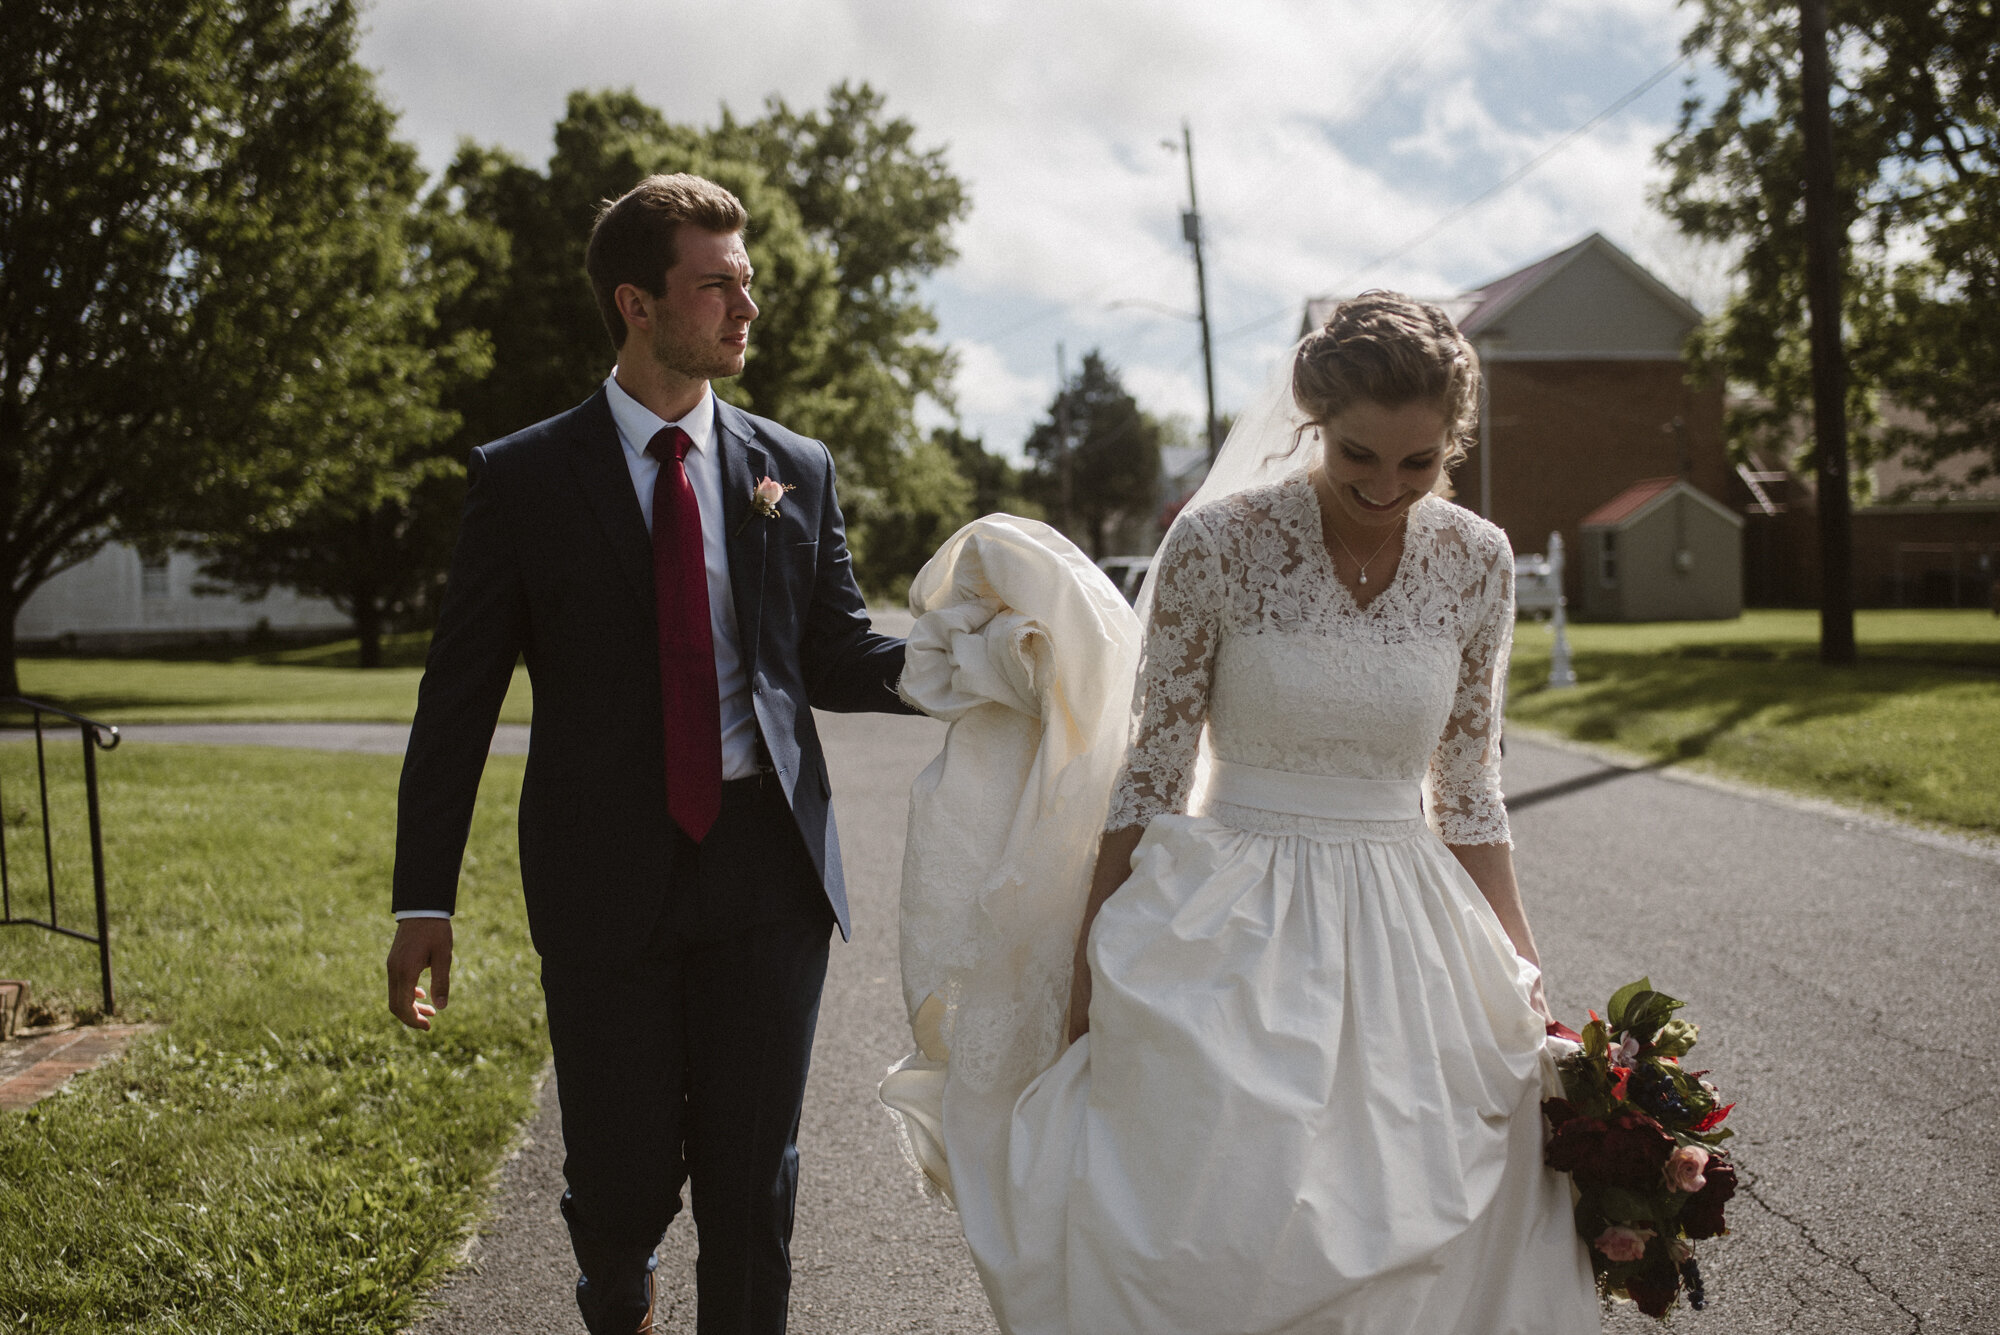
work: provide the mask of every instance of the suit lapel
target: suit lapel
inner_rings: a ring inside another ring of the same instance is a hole
[[[756,482],[772,474],[768,455],[757,440],[743,412],[717,398],[715,406],[716,431],[720,452],[730,577],[741,650],[746,673],[755,669],[761,628],[762,595],[770,522],[752,512],[751,499]]]
[[[616,564],[647,617],[655,615],[651,542],[605,391],[602,387],[580,407],[578,427],[568,458],[579,485],[615,553]]]

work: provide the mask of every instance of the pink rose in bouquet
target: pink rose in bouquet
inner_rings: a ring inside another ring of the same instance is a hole
[[[1709,1151],[1699,1145],[1681,1145],[1676,1147],[1668,1157],[1664,1171],[1669,1185],[1676,1191],[1691,1194],[1700,1192],[1706,1184],[1703,1173],[1710,1159]]]
[[[1649,1230],[1614,1225],[1606,1228],[1592,1243],[1595,1248],[1613,1262],[1630,1262],[1639,1260],[1645,1253],[1647,1241],[1655,1235]]]

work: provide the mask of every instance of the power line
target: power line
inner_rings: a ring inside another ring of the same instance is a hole
[[[1515,171],[1485,191],[1455,208],[1402,246],[1374,260],[1342,281],[1342,287],[1378,267],[1415,249],[1467,213],[1518,183],[1570,144],[1642,96],[1687,61],[1689,55],[1682,53],[1589,120],[1563,136]]]
[[[1345,291],[1359,278],[1423,245],[1453,223],[1524,180],[1561,151],[1648,92],[1686,62],[1690,57],[1684,52],[1580,125],[1569,131],[1516,170],[1472,198],[1454,207],[1423,231],[1391,251],[1377,257],[1337,281],[1328,290],[1334,292]],[[1217,337],[1225,340],[1247,333],[1296,312],[1296,304],[1290,304],[1224,332]]]

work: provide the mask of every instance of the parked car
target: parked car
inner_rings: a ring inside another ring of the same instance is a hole
[[[1118,556],[1102,558],[1096,562],[1130,604],[1135,602],[1153,558],[1149,555],[1139,556]]]

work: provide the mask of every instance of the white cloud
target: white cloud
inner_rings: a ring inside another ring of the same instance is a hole
[[[1191,120],[1209,249],[1211,307],[1218,332],[1217,387],[1225,411],[1258,391],[1295,330],[1301,299],[1343,283],[1515,169],[1673,57],[1686,16],[1672,0],[1435,0],[1399,6],[1352,0],[1245,0],[1226,6],[1194,0],[997,0],[966,6],[926,0],[687,0],[652,7],[602,0],[377,0],[362,51],[432,168],[442,167],[462,135],[543,162],[566,95],[575,88],[628,86],[676,120],[710,123],[720,103],[752,115],[770,95],[811,107],[840,79],[869,80],[969,184],[974,211],[955,237],[963,258],[931,284],[945,338],[960,350],[959,411],[993,448],[1015,449],[1054,389],[1054,344],[1102,349],[1151,411],[1201,414],[1201,374],[1192,325],[1143,307],[1105,308],[1121,298],[1191,309],[1194,283],[1178,220],[1187,193],[1182,159],[1159,146]],[[1441,294],[1493,277],[1599,229],[1646,260],[1701,268],[1674,248],[1647,206],[1652,145],[1664,134],[1676,97],[1671,81],[1433,240],[1357,275],[1362,282]]]
[[[1053,365],[1042,377],[1017,372],[991,344],[964,340],[954,345],[959,361],[955,384],[957,404],[961,417],[969,422],[1029,420],[1041,413],[1056,391],[1056,377]],[[1018,441],[988,441],[989,448],[1007,449]]]

